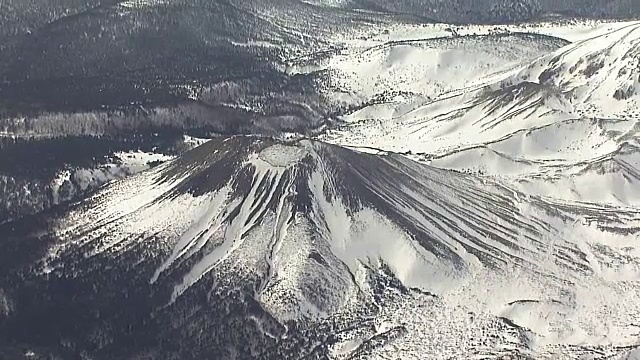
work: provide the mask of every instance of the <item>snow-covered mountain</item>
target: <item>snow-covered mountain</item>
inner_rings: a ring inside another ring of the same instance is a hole
[[[574,44],[538,60],[506,79],[504,83],[534,82],[551,86],[569,99],[580,114],[591,117],[637,118],[640,71],[640,25],[634,23],[616,31]]]
[[[70,357],[82,353],[92,358],[148,356],[156,358],[201,358],[216,354],[246,358],[384,358],[397,355],[407,359],[465,357],[469,355],[570,358],[590,347],[614,355],[619,347],[633,345],[640,289],[632,280],[640,274],[640,258],[634,234],[640,226],[640,212],[609,207],[564,206],[515,192],[471,176],[430,167],[397,155],[370,155],[311,140],[284,142],[266,138],[239,136],[214,139],[171,162],[105,187],[90,199],[67,210],[1,226],[0,293],[4,307],[0,329],[2,344],[28,349],[36,355]]]
[[[343,125],[326,133],[325,140],[345,145],[406,153],[440,167],[475,172],[500,178],[520,190],[570,201],[600,202],[624,205],[637,204],[637,162],[638,134],[637,95],[640,24],[631,23],[612,32],[568,45],[510,70],[479,76],[473,86],[457,89],[428,100],[396,99],[367,105],[342,117]]]
[[[391,21],[403,23],[386,14],[340,11],[293,0],[4,0],[0,4],[0,190],[0,220],[49,207],[54,203],[50,184],[58,173],[77,168],[100,172],[100,167],[108,166],[116,152],[155,152],[176,154],[171,144],[185,135],[206,136],[212,133],[235,134],[258,133],[276,136],[283,132],[311,132],[324,125],[326,112],[332,112],[317,94],[314,74],[292,75],[286,73],[285,60],[330,48],[327,38],[346,29],[370,27]]]
[[[0,359],[279,359],[635,359],[640,347],[640,145],[638,141],[639,23],[568,19],[549,12],[627,16],[637,11],[629,1],[527,1],[229,0],[0,0]],[[512,23],[544,16],[545,22]],[[450,23],[433,23],[429,18],[445,19]]]
[[[330,95],[336,99],[366,102],[369,101],[386,102],[397,96],[420,96],[430,98],[455,90],[473,85],[472,80],[479,81],[483,76],[510,69],[524,61],[532,60],[544,54],[551,52],[568,43],[562,39],[534,34],[506,33],[490,35],[450,36],[422,39],[389,41],[374,45],[365,42],[359,46],[350,46],[343,52],[329,60],[323,69],[329,73],[327,85],[329,93],[333,88],[337,93]]]

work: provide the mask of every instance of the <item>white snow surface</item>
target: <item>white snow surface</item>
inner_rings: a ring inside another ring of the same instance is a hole
[[[183,140],[184,143],[189,146],[193,148],[194,148],[203,144],[211,140],[210,138],[201,138],[184,135]]]
[[[363,46],[388,42],[445,37],[451,37],[456,34],[461,36],[472,35],[483,35],[499,33],[528,33],[546,35],[564,39],[571,42],[576,42],[589,39],[612,32],[631,24],[638,23],[636,21],[595,20],[576,19],[574,20],[547,21],[528,23],[500,25],[454,25],[442,23],[426,24],[408,24],[404,23],[392,24],[381,27],[356,29],[350,34],[336,34],[333,42],[349,44],[351,46]]]
[[[126,9],[137,9],[152,6],[165,4],[173,2],[170,0],[128,0],[126,1],[120,1],[117,5]]]
[[[640,113],[637,113],[640,78],[640,23],[633,23],[613,32],[575,43],[535,61],[529,65],[516,71],[499,85],[518,83],[529,81],[551,86],[564,94],[581,114],[592,117],[638,118]]]
[[[509,70],[525,61],[534,59],[557,48],[558,39],[548,39],[533,35],[513,34],[482,36],[423,38],[382,42],[374,41],[365,41],[347,47],[319,67],[330,74],[327,86],[327,96],[334,101],[365,102],[384,95],[385,100],[401,100],[406,97],[417,96],[432,98],[457,89],[473,86],[475,82],[481,82],[483,76]]]
[[[385,156],[363,154],[308,140],[288,144],[255,138],[244,141],[237,138],[215,139],[194,150],[224,160],[238,147],[264,142],[259,150],[242,155],[235,171],[229,174],[220,188],[198,195],[176,191],[211,166],[219,172],[217,160],[199,160],[186,164],[180,159],[109,185],[92,198],[92,206],[76,210],[58,223],[60,242],[44,261],[51,266],[67,251],[82,246],[94,254],[108,252],[116,256],[144,243],[167,256],[149,281],[154,285],[196,253],[201,254],[174,288],[173,301],[189,292],[200,280],[214,272],[219,284],[265,279],[254,295],[277,319],[312,322],[353,313],[366,304],[378,306],[371,326],[341,330],[332,353],[337,360],[359,354],[367,359],[486,358],[506,356],[577,360],[587,347],[597,353],[622,354],[615,348],[636,345],[640,310],[640,277],[640,210],[577,204],[567,205],[513,191],[483,178],[441,170],[395,155]],[[374,278],[394,278],[411,290],[405,295],[387,286],[382,303],[374,301]],[[240,187],[247,170],[251,170],[248,188]],[[387,338],[363,353],[362,345]],[[305,212],[297,207],[300,200],[311,205]],[[188,172],[173,174],[177,165]]]
[[[625,354],[617,358],[620,360],[640,360],[640,348],[638,348],[628,352]]]
[[[69,196],[73,197],[76,191],[83,191],[95,189],[111,181],[121,179],[126,177],[143,171],[149,169],[152,163],[156,162],[161,163],[172,159],[174,157],[165,154],[136,151],[129,152],[118,152],[113,154],[115,162],[105,164],[92,168],[77,168],[65,169],[58,172],[50,184],[54,204],[58,204],[64,201],[69,200]],[[69,186],[63,191],[64,186]]]
[[[337,331],[331,354],[334,359],[507,359],[637,359],[640,313],[640,159],[638,99],[640,24],[578,22],[571,24],[530,24],[499,28],[566,37],[575,42],[556,50],[547,37],[500,36],[483,38],[450,36],[497,31],[489,27],[399,26],[333,40],[345,47],[322,62],[292,66],[290,72],[325,71],[329,74],[324,90],[330,100],[358,106],[349,110],[319,139],[342,147],[314,140],[280,141],[238,137],[212,139],[181,158],[106,186],[91,199],[91,206],[75,210],[56,225],[60,242],[45,259],[45,272],[52,271],[66,252],[83,245],[93,254],[108,252],[116,257],[141,244],[164,257],[149,282],[158,286],[181,265],[189,264],[180,281],[173,285],[172,302],[189,294],[201,280],[215,274],[218,287],[241,282],[258,283],[254,297],[279,321],[298,320],[307,324],[356,314],[364,308],[376,309],[361,325]],[[218,177],[210,190],[196,194],[182,189],[200,175]],[[391,278],[406,288],[378,286]],[[190,162],[194,154],[207,154]]]
[[[524,60],[511,69],[467,74],[462,78],[455,77],[455,72],[445,71],[441,81],[451,80],[453,90],[437,91],[435,96],[400,94],[366,104],[348,112],[339,119],[340,124],[321,135],[323,140],[364,151],[389,151],[403,153],[413,158],[439,167],[489,176],[511,187],[533,195],[542,195],[568,202],[587,202],[625,206],[640,205],[638,146],[640,83],[640,22],[621,23],[593,24],[592,32],[583,27],[584,37],[573,43],[532,60]],[[405,64],[395,75],[404,89],[433,88],[431,75],[422,71],[423,78],[415,76],[414,68],[424,69],[424,61],[407,53],[394,61]],[[540,32],[547,30],[574,31],[563,27],[555,29],[541,25],[523,25],[523,29]],[[469,67],[478,59],[477,50],[463,50],[456,60],[471,58]],[[392,89],[397,87],[393,81],[384,80],[379,84],[365,86],[373,93],[386,86]],[[362,86],[358,80],[350,87],[337,84],[334,91]],[[440,69],[447,66],[437,57],[429,57]],[[457,33],[468,33],[471,28],[456,28]],[[360,63],[356,56],[350,63]],[[366,81],[379,78],[370,75]]]

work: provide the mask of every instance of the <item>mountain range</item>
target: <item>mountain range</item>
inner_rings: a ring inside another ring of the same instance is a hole
[[[325,136],[333,142],[353,146],[363,146],[399,152],[410,152],[412,156],[440,167],[491,175],[506,181],[515,188],[531,193],[573,201],[631,205],[637,205],[636,193],[638,158],[637,96],[638,72],[638,24],[632,22],[616,31],[561,47],[524,65],[516,65],[483,78],[471,86],[453,91],[445,91],[429,98],[406,98],[369,104],[344,116],[344,128],[330,130]]]
[[[639,292],[627,285],[638,263],[621,261],[633,242],[624,235],[638,231],[640,214],[610,207],[564,206],[488,184],[475,177],[426,166],[399,155],[366,154],[311,140],[285,142],[257,137],[235,136],[214,139],[170,162],[106,187],[82,203],[3,225],[2,288],[4,347],[28,349],[41,358],[230,358],[371,358],[397,354],[398,347],[410,358],[480,355],[527,357],[533,353],[571,356],[577,349],[556,350],[553,346],[568,341],[579,344],[613,332],[630,336],[617,342],[632,341]],[[598,315],[614,300],[619,307],[608,315],[606,328]],[[410,318],[402,314],[417,308],[425,311]],[[614,245],[609,238],[615,234],[622,242]]]
[[[629,1],[399,1],[248,0],[10,1],[0,3],[0,359],[636,359],[640,354],[638,317],[640,313],[640,152],[637,104],[640,94],[640,23],[632,19],[639,9]]]

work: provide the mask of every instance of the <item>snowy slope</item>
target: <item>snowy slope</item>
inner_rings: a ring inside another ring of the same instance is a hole
[[[368,106],[344,117],[344,127],[329,131],[325,137],[352,146],[370,146],[398,152],[409,151],[415,153],[440,154],[476,146],[501,139],[519,131],[543,126],[573,118],[570,103],[551,89],[532,83],[523,83],[495,91],[484,88],[427,102],[390,102]]]
[[[525,33],[545,35],[562,39],[572,42],[582,41],[620,29],[634,23],[634,21],[622,21],[575,19],[560,19],[556,21],[549,21],[527,22],[518,24],[472,25],[454,25],[443,23],[411,24],[393,24],[384,28],[377,28],[368,41],[378,41],[383,42],[434,38],[453,35],[453,31],[460,36],[473,35],[485,35],[499,33]],[[356,41],[361,43],[363,34]]]
[[[345,50],[329,59],[322,69],[328,73],[326,86],[329,97],[352,102],[381,101],[381,99],[391,99],[395,95],[418,95],[424,97],[435,97],[452,90],[468,87],[481,80],[483,76],[510,69],[525,61],[532,60],[567,44],[567,42],[556,38],[532,34],[499,34],[495,35],[472,35],[461,37],[450,36],[420,39],[389,41],[378,44],[374,41],[350,46]]]
[[[324,133],[323,140],[364,150],[375,149],[409,154],[414,158],[440,167],[488,175],[528,193],[548,196],[564,200],[625,205],[638,205],[637,173],[638,123],[637,104],[640,94],[636,93],[640,78],[639,49],[640,25],[632,22],[608,34],[572,44],[508,71],[477,77],[477,85],[443,94],[435,99],[395,98],[368,105],[350,112],[341,118],[342,124]]]
[[[506,79],[504,83],[510,84],[529,81],[552,86],[560,91],[575,104],[576,109],[587,116],[596,117],[639,117],[637,112],[640,78],[640,24],[635,23],[616,31],[574,44],[538,60]]]
[[[397,155],[368,155],[319,142],[303,140],[288,143],[253,137],[215,138],[174,161],[106,187],[85,204],[55,221],[51,231],[56,240],[34,268],[41,268],[36,278],[64,277],[82,282],[91,281],[84,269],[101,268],[97,259],[106,258],[111,264],[124,264],[143,248],[145,285],[166,296],[165,307],[181,306],[200,296],[203,287],[215,280],[214,289],[249,288],[260,306],[282,323],[299,322],[318,332],[326,322],[337,324],[334,340],[324,344],[331,358],[446,358],[485,354],[491,358],[507,355],[574,359],[589,346],[615,352],[616,347],[635,344],[634,332],[639,314],[640,288],[632,281],[640,277],[640,251],[637,247],[640,212],[607,207],[565,206],[515,192],[472,176],[436,169]],[[607,322],[602,323],[602,313],[607,312]]]

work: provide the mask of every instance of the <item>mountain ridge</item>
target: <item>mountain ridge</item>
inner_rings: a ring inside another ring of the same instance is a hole
[[[399,155],[380,156],[360,153],[312,140],[283,141],[258,137],[235,136],[214,139],[172,161],[106,186],[86,201],[51,214],[0,225],[4,249],[0,285],[5,303],[17,304],[4,313],[3,338],[44,354],[89,354],[95,358],[130,357],[141,351],[159,358],[204,356],[231,351],[239,357],[297,358],[309,350],[308,342],[321,341],[313,358],[381,356],[394,348],[384,344],[399,343],[411,348],[412,354],[467,354],[469,347],[456,348],[456,342],[475,336],[490,349],[493,326],[530,334],[512,344],[516,353],[533,354],[543,350],[522,339],[532,336],[546,344],[554,344],[575,331],[599,332],[588,314],[613,300],[584,295],[584,291],[620,293],[620,278],[608,274],[609,285],[601,280],[600,262],[612,261],[620,250],[607,243],[587,242],[578,236],[622,232],[640,221],[639,213],[612,208],[563,207],[465,175],[425,166]],[[482,320],[453,338],[437,338],[448,345],[440,350],[432,343],[421,351],[415,348],[419,328],[442,333],[442,329],[424,325],[435,318],[458,329],[459,311],[475,311]],[[528,298],[562,301],[568,317],[584,322],[582,329],[555,328],[563,316],[546,305],[537,310],[541,317],[551,316],[550,328],[516,314],[512,303]],[[238,339],[211,340],[222,333],[210,328],[199,346],[186,338],[208,320],[258,346],[240,351]],[[403,324],[394,314],[407,306],[435,305],[431,314]],[[127,342],[115,332],[120,331],[151,344],[158,340],[167,345],[156,349]],[[348,345],[354,337],[364,344],[384,333],[385,340],[368,350]],[[148,333],[153,325],[181,329],[176,335]],[[90,314],[105,314],[83,323],[81,333],[65,324],[74,324]],[[633,308],[620,308],[613,329],[624,329],[623,314]],[[366,336],[372,318],[385,329]],[[65,308],[70,296],[79,296],[77,311]],[[247,307],[232,316],[229,300]],[[494,300],[483,298],[481,288],[494,290]],[[38,317],[44,310],[67,318]],[[188,322],[193,312],[202,314],[195,325]],[[238,332],[252,322],[257,332]],[[581,293],[578,303],[571,306],[572,292]],[[508,283],[513,270],[519,273],[519,281]],[[254,314],[232,323],[227,317],[242,316]],[[67,337],[76,339],[72,345],[64,345]],[[117,287],[122,290],[110,296],[105,295]],[[208,306],[209,301],[219,301],[221,306]],[[21,331],[11,332],[19,322]]]
[[[8,0],[0,4],[0,298],[0,358],[41,360],[68,359],[334,359],[338,360],[483,358],[488,359],[625,359],[637,356],[640,280],[640,147],[637,134],[638,23],[563,20],[562,16],[542,23],[462,26],[434,23],[427,17],[486,23],[545,17],[549,9],[594,15],[596,10],[619,15],[621,2],[482,1],[420,2],[257,0],[172,0],[148,1]]]
[[[627,144],[634,148],[637,141],[636,86],[640,78],[635,65],[637,57],[638,22],[621,27],[613,32],[571,44],[506,71],[487,76],[474,86],[443,94],[433,99],[395,99],[377,104],[370,104],[343,115],[341,126],[326,131],[323,138],[330,142],[350,146],[366,146],[408,154],[415,159],[445,168],[469,171],[498,179],[519,190],[557,198],[565,201],[596,202],[626,206],[636,204],[634,171],[628,172],[614,160],[619,149]],[[636,164],[632,153],[628,158],[629,164]],[[601,161],[610,162],[605,166],[595,165]],[[595,188],[586,184],[602,184]],[[625,96],[619,97],[622,88]]]

